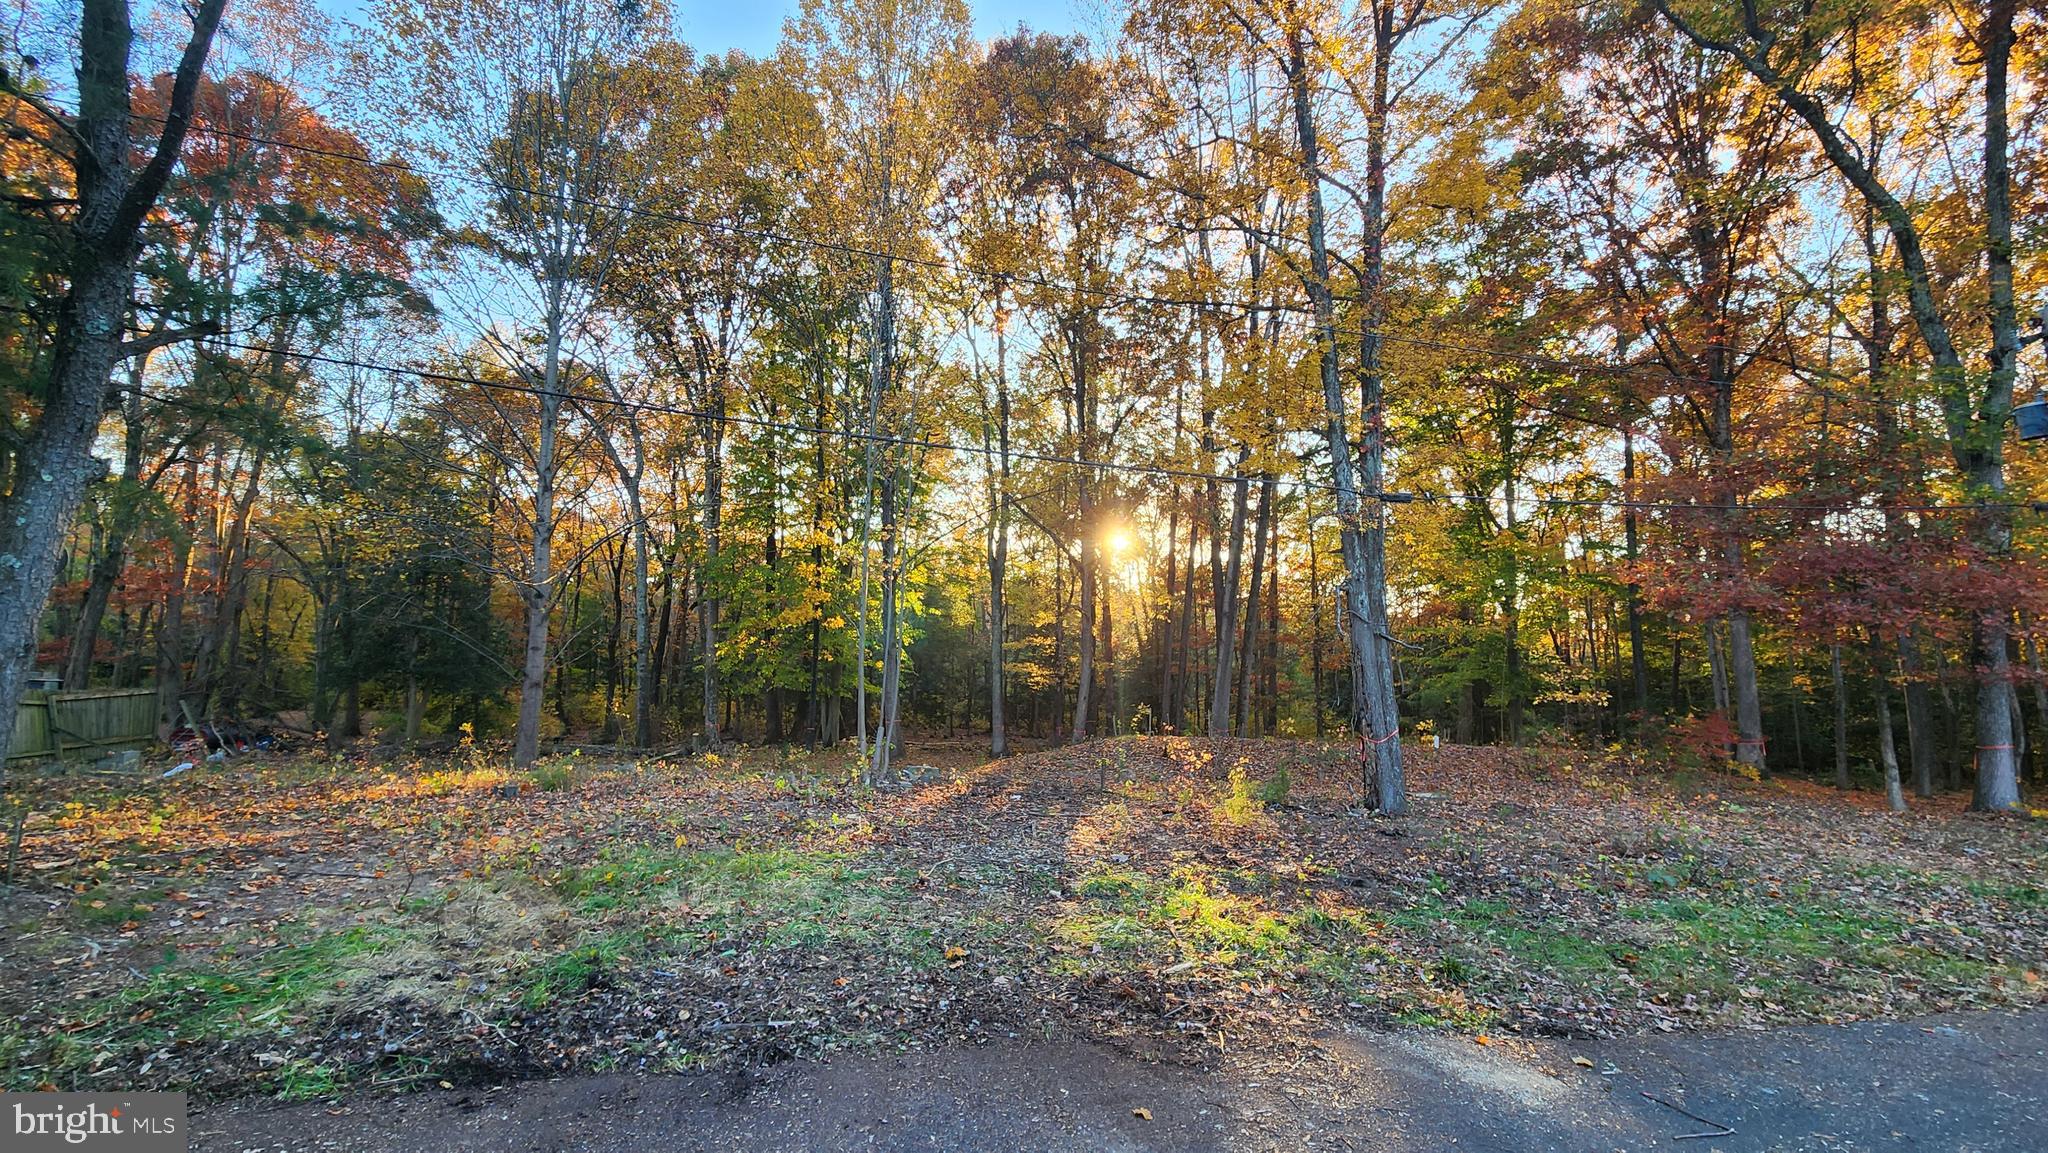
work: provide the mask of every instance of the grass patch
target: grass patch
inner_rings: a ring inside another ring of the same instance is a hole
[[[327,1063],[315,1063],[296,1058],[278,1069],[273,1076],[277,1097],[282,1100],[293,1101],[316,1099],[335,1095],[347,1085],[348,1077],[337,1066]]]
[[[122,895],[110,895],[101,890],[82,895],[73,902],[74,912],[80,921],[91,927],[105,929],[140,924],[154,911],[156,901],[161,900],[167,889],[160,886],[149,890]]]
[[[535,763],[528,771],[526,777],[535,789],[545,792],[558,792],[570,790],[577,782],[578,768],[575,757],[547,757]]]
[[[607,855],[595,865],[561,871],[542,881],[581,915],[613,921],[637,917],[649,938],[699,951],[735,937],[771,948],[821,949],[852,945],[891,962],[931,966],[941,962],[944,942],[937,941],[931,911],[906,892],[914,879],[865,865],[846,853],[781,850],[676,853],[640,848]]]
[[[74,1017],[51,1022],[57,1027],[37,1037],[19,1031],[0,1043],[9,1089],[25,1089],[42,1083],[83,1084],[80,1079],[113,1057],[145,1055],[160,1048],[275,1033],[281,1025],[330,1005],[345,996],[364,956],[376,953],[391,941],[396,931],[360,926],[247,955],[216,953],[199,960],[184,960],[170,952],[139,981],[83,1007]]]
[[[579,995],[603,984],[628,956],[637,951],[640,942],[631,935],[614,933],[603,935],[558,954],[540,965],[528,982],[520,1000],[527,1009],[538,1009],[558,1000]]]
[[[1073,888],[1091,907],[1052,926],[1054,940],[1066,946],[1065,967],[1070,971],[1122,970],[1147,964],[1162,966],[1186,963],[1209,969],[1255,975],[1314,973],[1335,982],[1351,979],[1359,963],[1387,955],[1373,940],[1377,930],[1356,910],[1309,905],[1289,913],[1275,908],[1262,896],[1233,893],[1223,874],[1198,866],[1185,866],[1162,878],[1124,870],[1099,869],[1082,877]]]
[[[1819,1016],[1839,1011],[1869,1012],[1893,987],[1910,989],[1924,983],[1950,988],[1982,987],[2005,968],[1908,940],[1909,923],[1893,913],[1803,890],[1773,899],[1732,887],[1619,900],[1612,924],[1572,931],[1547,923],[1502,899],[1454,900],[1434,894],[1387,920],[1406,933],[1445,941],[1434,977],[1479,991],[1513,996],[1528,972],[1544,973],[1587,995],[1633,1000],[1647,996],[1714,1017],[1744,1003]]]

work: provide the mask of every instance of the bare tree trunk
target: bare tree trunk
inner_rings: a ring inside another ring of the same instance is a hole
[[[140,387],[149,357],[142,355],[127,359],[130,389],[122,402],[124,428],[122,469],[105,540],[93,569],[66,660],[62,683],[67,690],[88,688],[97,642],[111,594],[125,569],[129,552],[129,541],[139,521],[144,422]]]
[[[997,385],[996,426],[998,476],[991,502],[991,539],[987,554],[990,586],[990,680],[991,756],[1001,758],[1009,755],[1005,717],[1004,648],[1007,623],[1005,588],[1008,554],[1010,482],[1010,400],[1007,375],[1004,314],[999,299],[995,341]]]
[[[1253,530],[1253,553],[1251,573],[1245,601],[1243,634],[1240,641],[1237,731],[1240,736],[1255,737],[1254,690],[1257,682],[1260,623],[1259,618],[1267,557],[1267,548],[1276,482],[1274,474],[1267,472],[1262,476],[1259,500]]]
[[[878,729],[876,736],[872,777],[877,783],[892,780],[891,762],[899,747],[898,714],[899,684],[902,649],[900,630],[899,571],[897,532],[898,507],[898,483],[893,466],[882,480],[881,639],[883,658]]]
[[[1709,663],[1711,685],[1715,711],[1726,719],[1730,711],[1729,702],[1729,685],[1725,658],[1718,618],[1708,618],[1703,625]]]
[[[163,613],[159,619],[155,650],[156,706],[160,739],[167,739],[170,732],[183,723],[179,705],[185,690],[185,600],[189,579],[192,546],[190,533],[182,530],[173,533],[171,541],[171,564]],[[190,526],[197,518],[197,462],[188,458],[184,483],[184,505],[180,526]]]
[[[1361,292],[1367,302],[1366,333],[1361,342],[1361,399],[1365,429],[1362,476],[1354,478],[1336,335],[1335,307],[1325,229],[1319,144],[1312,110],[1305,33],[1296,28],[1290,38],[1287,68],[1307,200],[1311,274],[1307,283],[1318,331],[1326,426],[1347,574],[1347,621],[1354,672],[1354,716],[1373,752],[1370,803],[1393,816],[1406,812],[1405,783],[1385,600],[1384,529],[1380,499],[1384,471],[1383,404],[1377,326],[1381,318],[1381,278],[1389,72],[1394,35],[1392,10],[1375,11],[1372,107],[1368,110],[1365,243]],[[1361,496],[1374,502],[1370,514],[1362,507]]]
[[[640,749],[650,748],[655,742],[656,686],[653,661],[650,592],[651,547],[648,524],[644,513],[636,475],[628,493],[628,511],[633,520],[634,576],[634,665],[633,669],[634,701],[633,746]]]
[[[2023,614],[2021,620],[2021,631],[2025,647],[2025,654],[2032,676],[2032,685],[2037,715],[2043,734],[2048,736],[2048,680],[2044,680],[2040,649],[2026,618]],[[2037,774],[2041,762],[2037,761]]]
[[[1924,798],[1935,795],[1934,775],[1939,759],[1937,726],[1934,717],[1933,700],[1924,676],[1924,659],[1915,631],[1908,627],[1900,632],[1896,642],[1900,664],[1903,671],[1909,755],[1915,794]]]
[[[512,757],[515,766],[528,766],[538,757],[541,715],[545,704],[549,627],[555,576],[552,566],[552,541],[555,524],[555,487],[558,468],[557,443],[563,394],[559,391],[560,355],[563,336],[562,283],[559,277],[552,287],[539,413],[538,444],[535,459],[535,491],[529,579],[519,592],[525,605],[526,634],[522,666],[520,705]]]
[[[1901,782],[1890,704],[1891,671],[1887,648],[1877,636],[1871,635],[1865,649],[1872,679],[1879,740],[1879,757],[1889,806],[1893,812],[1904,812],[1906,808]]]
[[[1737,737],[1736,760],[1764,771],[1767,764],[1762,725],[1760,698],[1749,611],[1738,608],[1729,613],[1729,642],[1733,679],[1736,690]]]
[[[1207,731],[1211,739],[1229,736],[1232,730],[1231,713],[1237,613],[1242,567],[1243,540],[1246,523],[1248,496],[1248,480],[1240,473],[1234,482],[1228,558],[1218,600],[1215,675],[1210,704]]]
[[[1642,718],[1647,718],[1650,710],[1647,662],[1643,630],[1641,585],[1632,578],[1625,587],[1627,627],[1629,638],[1634,711]],[[1625,555],[1632,570],[1639,556],[1639,527],[1636,507],[1631,503],[1624,508]],[[1624,426],[1624,492],[1626,500],[1635,501],[1635,457],[1633,425]]]
[[[721,747],[721,697],[718,668],[720,599],[716,592],[720,577],[717,568],[722,546],[722,435],[703,425],[718,425],[718,421],[700,422],[700,441],[704,447],[702,508],[703,550],[699,580],[699,621],[701,712],[700,738],[705,749],[715,751]],[[722,416],[723,395],[721,390],[718,412]]]
[[[1830,668],[1833,693],[1833,710],[1834,772],[1836,788],[1843,790],[1850,789],[1848,738],[1848,704],[1844,684],[1841,646],[1839,642],[1830,645]]]
[[[2015,39],[2015,0],[1990,0],[1977,42],[1985,67],[1985,124],[1983,136],[1987,273],[1991,327],[1990,378],[1978,420],[1988,428],[1974,431],[1967,454],[1971,485],[1981,499],[1996,500],[2003,492],[2002,431],[2009,416],[2020,348],[2015,300],[2008,115],[2008,70]],[[2018,787],[2018,756],[2012,736],[2015,724],[2006,614],[1979,614],[1977,629],[1977,663],[1980,673],[1977,716],[1979,753],[1971,808],[1981,811],[2022,810],[2023,804]],[[1993,556],[2010,562],[2012,539],[2011,510],[1988,504],[1980,518],[1979,543]]]
[[[1099,577],[1098,527],[1094,513],[1092,468],[1084,465],[1078,471],[1078,524],[1079,528],[1077,690],[1070,740],[1075,744],[1087,740],[1092,700],[1096,646],[1093,622]],[[1069,323],[1074,379],[1073,398],[1077,451],[1081,459],[1091,458],[1094,400],[1091,392],[1088,319],[1084,316]]]
[[[891,761],[899,740],[897,710],[901,656],[898,555],[898,489],[900,466],[886,451],[881,494],[882,571],[881,575],[883,664],[877,733],[870,774],[871,781],[882,782],[891,779]],[[878,406],[893,389],[895,365],[895,302],[891,262],[886,257],[878,262],[875,397]]]

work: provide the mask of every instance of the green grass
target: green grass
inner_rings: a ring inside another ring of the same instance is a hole
[[[1731,885],[1637,898],[1618,896],[1613,931],[1592,935],[1559,929],[1502,900],[1456,900],[1435,894],[1388,918],[1390,925],[1418,937],[1451,937],[1436,971],[1440,979],[1482,991],[1513,994],[1523,972],[1544,972],[1595,995],[1697,997],[1710,1005],[1764,1001],[1812,1014],[1882,993],[1898,980],[1958,987],[1981,985],[2002,967],[1906,941],[1907,922],[1890,912],[1804,889],[1768,899],[1745,887]]]
[[[1388,925],[1418,936],[1433,936],[1448,922],[1469,943],[1479,946],[1482,952],[1498,949],[1525,965],[1539,966],[1554,972],[1576,975],[1600,974],[1615,971],[1619,965],[1609,947],[1585,937],[1532,922],[1518,915],[1506,901],[1477,900],[1460,903],[1433,894],[1410,909],[1387,914]],[[1462,963],[1456,984],[1472,984],[1484,969],[1476,964]]]
[[[675,852],[640,848],[609,854],[593,865],[553,873],[542,881],[584,918],[614,926],[597,935],[617,934],[616,924],[629,921],[640,926],[646,941],[698,953],[736,937],[765,947],[817,950],[851,945],[892,962],[928,967],[941,963],[947,941],[937,940],[930,913],[907,893],[908,880],[843,853],[783,850]],[[622,947],[606,959],[613,963],[639,950]]]
[[[527,778],[534,788],[544,792],[556,792],[565,791],[573,787],[577,779],[577,765],[574,758],[548,758],[535,763],[527,773]]]
[[[111,1056],[145,1054],[163,1047],[271,1034],[298,1015],[337,1002],[360,971],[361,959],[385,947],[397,931],[360,926],[245,955],[217,953],[189,959],[170,953],[138,981],[83,1007],[54,1033],[39,1036],[18,1031],[0,1041],[0,1062],[8,1088],[26,1088],[42,1082],[72,1083]]]
[[[114,928],[145,921],[168,890],[159,886],[152,889],[121,895],[112,895],[101,889],[91,891],[78,897],[73,904],[75,915],[86,925],[101,929]]]
[[[313,1063],[299,1058],[280,1067],[271,1077],[279,1099],[290,1101],[306,1100],[332,1096],[344,1088],[348,1081],[347,1075],[335,1065],[324,1063]]]
[[[598,986],[644,943],[631,934],[614,933],[602,935],[558,954],[542,963],[528,980],[520,1001],[529,1009],[539,1009],[557,1000],[578,995]]]
[[[1052,926],[1054,939],[1070,946],[1069,969],[1118,969],[1147,964],[1163,966],[1190,962],[1199,966],[1250,973],[1279,972],[1298,964],[1336,981],[1352,970],[1351,962],[1376,955],[1372,926],[1363,916],[1349,910],[1331,911],[1312,904],[1290,913],[1275,909],[1260,897],[1235,894],[1226,882],[1230,875],[1188,865],[1162,877],[1114,869],[1097,869],[1077,880],[1073,890],[1088,901],[1087,909]]]

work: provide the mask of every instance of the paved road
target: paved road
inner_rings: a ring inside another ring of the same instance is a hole
[[[1326,1037],[1320,1054],[1287,1063],[1246,1055],[1204,1070],[1147,1063],[1098,1048],[1023,1043],[795,1063],[756,1074],[661,1077],[589,1077],[326,1103],[249,1103],[219,1107],[194,1117],[195,1148],[206,1153],[412,1153],[665,1153],[671,1151],[945,1150],[1020,1153],[1037,1150],[1177,1151],[1326,1149],[1400,1153],[1476,1150],[1522,1153],[1668,1149],[1696,1153],[1904,1150],[1950,1153],[2048,1153],[2048,1009],[1750,1033],[1681,1034],[1627,1042],[1474,1042],[1470,1037],[1354,1032]]]

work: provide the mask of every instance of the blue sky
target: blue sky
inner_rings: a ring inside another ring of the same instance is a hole
[[[735,47],[754,55],[765,54],[775,46],[784,20],[798,10],[800,0],[676,0],[674,5],[680,37],[702,52],[721,52]],[[986,39],[1013,31],[1020,20],[1037,30],[1064,32],[1076,30],[1085,24],[1071,0],[969,0],[977,35]]]
[[[719,53],[736,48],[756,56],[768,54],[777,43],[784,20],[797,12],[801,0],[674,0],[673,7],[680,37],[703,53]],[[1100,9],[1100,0],[969,0],[976,34],[984,40],[1012,32],[1021,21],[1035,30],[1065,33],[1092,29],[1093,21],[1082,12]],[[323,10],[340,17],[355,17],[364,8],[364,0],[317,0]]]

